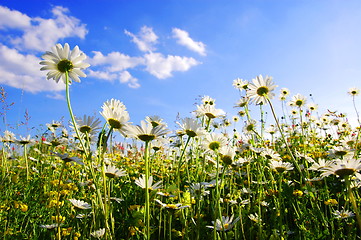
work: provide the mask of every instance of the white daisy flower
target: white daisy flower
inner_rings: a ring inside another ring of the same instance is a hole
[[[253,102],[256,104],[265,104],[267,103],[267,99],[269,99],[273,98],[275,94],[274,95],[273,90],[278,86],[273,84],[272,77],[265,76],[267,77],[263,78],[261,74],[251,81],[253,82],[248,85],[248,89],[246,94],[251,100]]]
[[[153,184],[153,178],[151,175],[148,180],[148,189],[152,190],[156,190],[157,189],[162,188],[162,181],[156,182],[158,183]],[[145,181],[146,179],[144,174],[139,177],[139,178],[135,180],[135,184],[144,189],[146,188],[146,184]]]
[[[71,79],[76,82],[80,82],[79,76],[82,77],[87,77],[82,71],[91,65],[82,61],[86,59],[86,55],[80,51],[78,46],[75,46],[71,52],[68,42],[64,46],[64,47],[60,44],[56,44],[52,49],[52,51],[48,51],[41,57],[45,60],[40,62],[41,65],[45,65],[39,70],[50,70],[47,74],[47,79],[54,79],[58,83],[61,77],[65,84],[66,83],[66,79],[65,75],[66,71],[69,75],[69,83],[71,83]]]
[[[88,203],[84,201],[75,199],[68,199],[69,203],[70,201],[74,207],[81,209],[91,209],[91,205]]]

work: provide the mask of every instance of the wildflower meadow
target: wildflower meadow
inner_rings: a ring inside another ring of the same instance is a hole
[[[354,105],[358,123],[356,127],[351,125],[345,115],[338,112],[318,113],[318,105],[299,93],[291,97],[288,88],[278,88],[270,76],[257,76],[249,81],[237,79],[230,82],[240,94],[234,103],[239,115],[231,117],[215,105],[217,100],[205,95],[195,108],[192,116],[176,119],[177,129],[172,129],[158,116],[149,116],[139,123],[133,123],[125,105],[119,99],[109,99],[99,109],[100,117],[83,115],[80,109],[72,109],[70,91],[71,84],[80,84],[80,78],[85,78],[84,70],[90,66],[85,62],[86,56],[76,45],[72,50],[68,44],[58,44],[43,55],[39,66],[50,81],[63,81],[66,85],[66,99],[70,123],[55,120],[46,124],[47,128],[35,135],[20,136],[7,129],[1,135],[0,188],[0,237],[5,240],[22,239],[147,239],[203,239],[361,239],[360,196],[361,179],[360,138],[360,121],[355,100],[360,90],[356,88],[349,89],[350,103]],[[278,100],[283,112],[277,114],[273,105]],[[270,112],[272,117],[265,120],[264,111]],[[251,105],[260,111],[250,111]]]

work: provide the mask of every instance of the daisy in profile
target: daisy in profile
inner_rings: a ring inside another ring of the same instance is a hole
[[[337,159],[332,162],[332,164],[327,167],[321,169],[319,170],[323,172],[320,177],[326,177],[330,175],[335,175],[343,178],[344,177],[350,176],[355,174],[356,173],[360,170],[361,170],[361,160],[359,159],[355,159],[351,157],[348,157],[341,160],[342,159]]]
[[[112,99],[105,102],[102,107],[103,111],[99,113],[104,117],[107,122],[112,128],[117,130],[124,134],[123,129],[125,125],[126,125],[130,118],[125,106],[121,101],[114,99]]]
[[[183,118],[181,122],[177,122],[181,129],[177,132],[188,135],[189,137],[193,137],[205,135],[206,133],[206,131],[202,126],[197,119],[195,119],[187,117],[188,118]]]
[[[169,132],[165,125],[158,125],[155,127],[150,123],[142,120],[140,125],[128,125],[125,129],[127,136],[146,142],[149,142],[156,139],[161,137],[167,135]]]
[[[216,231],[224,231],[226,231],[224,232],[231,230],[234,226],[240,219],[239,217],[238,217],[234,219],[234,215],[230,216],[232,217],[226,216],[222,216],[222,220],[218,219],[216,219],[215,223],[213,220],[212,222],[213,226],[206,226],[209,228],[214,229],[215,227]]]
[[[260,155],[264,157],[269,160],[281,161],[283,159],[279,156],[281,155],[275,151],[274,150],[269,148],[266,148],[262,150]]]
[[[297,95],[294,95],[289,103],[289,105],[295,107],[299,107],[299,108],[305,105],[307,101],[306,97],[300,94],[295,94]]]
[[[75,207],[79,209],[91,209],[91,205],[88,203],[84,201],[75,199],[68,199],[69,202],[71,202],[71,204]]]
[[[277,172],[282,173],[286,171],[290,171],[293,170],[293,165],[291,163],[287,162],[272,160],[271,160],[269,164],[270,168],[277,171]]]
[[[349,89],[348,94],[352,96],[358,96],[360,92],[360,89],[356,88],[357,87],[353,87]]]
[[[76,125],[80,132],[85,134],[92,135],[96,134],[102,127],[100,126],[101,122],[99,119],[100,118],[95,118],[95,116],[90,116],[84,115],[83,118],[76,118]]]
[[[47,79],[54,79],[58,83],[61,77],[64,83],[66,83],[66,78],[65,73],[69,73],[69,83],[71,83],[71,79],[76,82],[80,82],[79,77],[86,77],[86,75],[81,71],[90,66],[88,63],[82,62],[86,59],[86,55],[80,51],[78,46],[75,46],[73,50],[70,51],[69,43],[65,43],[64,47],[60,44],[56,44],[52,49],[52,51],[48,51],[41,56],[44,60],[39,63],[44,66],[39,70],[50,70],[47,74]]]
[[[157,199],[155,201],[159,204],[160,204],[161,207],[171,211],[179,210],[184,208],[191,207],[188,205],[183,205],[182,203],[172,204],[168,204],[164,203]]]
[[[201,117],[205,116],[209,118],[210,119],[216,118],[220,117],[225,116],[225,112],[221,109],[215,108],[215,106],[213,105],[207,105],[201,104],[203,105],[197,105],[197,110],[194,111],[196,117]]]
[[[116,167],[112,165],[108,165],[107,167],[106,165],[105,171],[105,175],[110,178],[121,177],[126,175],[126,172],[117,168]]]
[[[153,178],[151,175],[148,180],[148,189],[152,190],[156,190],[157,189],[162,188],[162,181],[156,182],[158,183],[153,184]],[[146,188],[146,183],[145,183],[146,178],[144,174],[139,177],[139,178],[135,180],[135,184],[144,189]]]
[[[105,228],[102,228],[100,229],[90,233],[92,237],[93,236],[94,238],[98,238],[99,239],[103,237],[105,233]]]
[[[29,144],[33,142],[33,138],[32,140],[30,135],[25,136],[27,137],[21,136],[20,135],[20,140],[17,140],[17,141],[19,144],[24,145]]]
[[[243,90],[247,90],[248,86],[248,84],[249,84],[247,80],[243,80],[243,79],[238,78],[234,80],[233,81],[233,87],[241,91]]]
[[[237,103],[236,103],[235,107],[240,107],[242,108],[247,106],[249,102],[249,98],[247,97],[242,97],[242,99],[241,97]]]
[[[253,102],[256,104],[266,104],[268,99],[269,99],[273,98],[275,94],[274,95],[273,90],[278,86],[273,84],[272,77],[265,76],[267,77],[263,78],[261,74],[254,79],[251,81],[253,82],[248,85],[248,89],[246,94],[251,100]]]
[[[3,136],[2,138],[1,136],[1,141],[3,142],[14,143],[16,141],[15,134],[13,132],[6,130],[5,129]]]
[[[153,127],[155,127],[159,125],[165,125],[163,126],[167,127],[167,125],[163,120],[163,119],[156,115],[152,116],[147,116],[145,120],[146,121],[152,124]]]

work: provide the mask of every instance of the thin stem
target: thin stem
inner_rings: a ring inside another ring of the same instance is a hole
[[[69,82],[69,78],[67,70],[65,73],[66,81],[66,94],[67,104],[71,119],[77,136],[86,155],[88,158],[88,149],[85,148],[85,145],[82,139],[77,126],[74,115],[72,109],[70,99]]]
[[[145,165],[145,216],[146,230],[145,228],[146,234],[146,239],[149,240],[150,238],[150,211],[149,192],[149,174],[150,176],[149,169],[149,141],[145,141],[145,151],[144,155]]]
[[[271,110],[275,120],[277,126],[280,132],[282,139],[283,140],[290,155],[296,168],[300,174],[301,178],[300,179],[300,183],[302,183],[303,179],[303,174],[292,152],[285,137],[275,113],[273,106],[269,98],[267,96],[267,100],[270,105]]]

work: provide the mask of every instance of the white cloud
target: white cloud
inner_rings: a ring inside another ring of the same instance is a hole
[[[164,79],[172,76],[172,72],[175,71],[179,71],[183,72],[188,70],[192,67],[197,65],[201,63],[199,62],[193,58],[189,57],[184,57],[169,55],[166,58],[163,54],[159,53],[149,53],[144,56],[146,63],[145,62],[146,68],[146,70],[151,74],[155,76],[160,79]]]
[[[0,6],[0,29],[12,28],[17,29],[24,29],[30,26],[31,24],[31,18],[24,14],[18,11],[14,10],[10,10],[9,8],[2,6]]]
[[[138,79],[134,78],[128,71],[122,71],[124,72],[120,73],[120,79],[119,79],[121,83],[128,83],[128,86],[132,88],[139,88],[140,86],[139,82],[138,84]]]
[[[35,56],[30,54],[26,55],[21,54],[17,50],[8,48],[8,47],[0,44],[0,83],[3,84],[30,92],[35,93],[43,91],[60,91],[65,89],[65,85],[60,81],[58,85],[54,80],[46,80],[46,73],[40,71],[40,64],[39,66],[40,59]]]
[[[0,8],[0,21],[13,20],[16,22],[12,24],[8,23],[2,23],[3,28],[17,28],[23,31],[22,36],[10,36],[10,42],[19,49],[24,50],[29,50],[44,51],[44,49],[49,49],[57,43],[59,39],[70,37],[78,37],[83,39],[87,33],[86,24],[82,24],[79,19],[68,15],[69,11],[68,9],[60,6],[57,6],[52,9],[53,18],[49,19],[40,18],[40,17],[31,18],[17,11],[12,11],[8,9]]]
[[[136,44],[141,51],[146,52],[153,51],[157,49],[153,46],[157,43],[158,36],[154,33],[152,28],[145,26],[144,25],[141,29],[141,30],[138,35],[136,35],[126,30],[125,29],[125,34],[131,37],[132,37],[132,41]]]
[[[58,92],[54,92],[51,94],[47,94],[46,97],[57,100],[65,100],[65,96],[62,94]]]
[[[94,71],[90,69],[89,68],[87,76],[92,77],[99,79],[105,80],[107,81],[114,82],[114,80],[118,78],[118,76],[117,74],[105,71]]]
[[[97,51],[93,51],[95,57],[89,58],[88,62],[92,65],[95,66],[104,65],[108,65],[107,70],[112,72],[121,71],[129,68],[133,68],[140,64],[141,64],[145,61],[140,57],[131,57],[127,55],[123,54],[119,52],[112,52],[107,55],[103,55],[101,52]]]
[[[189,37],[189,33],[183,30],[177,28],[173,28],[172,30],[173,34],[173,37],[177,39],[177,43],[186,47],[191,50],[196,52],[203,56],[207,55],[206,54],[206,46],[205,44],[201,42],[197,42],[193,40],[193,39]]]
[[[119,80],[119,82],[125,84],[125,83],[131,88],[139,88],[140,86],[138,79],[137,79],[131,75],[128,71],[115,72],[103,71],[95,71],[89,70],[88,72],[88,76],[107,81],[114,82],[115,80]]]

